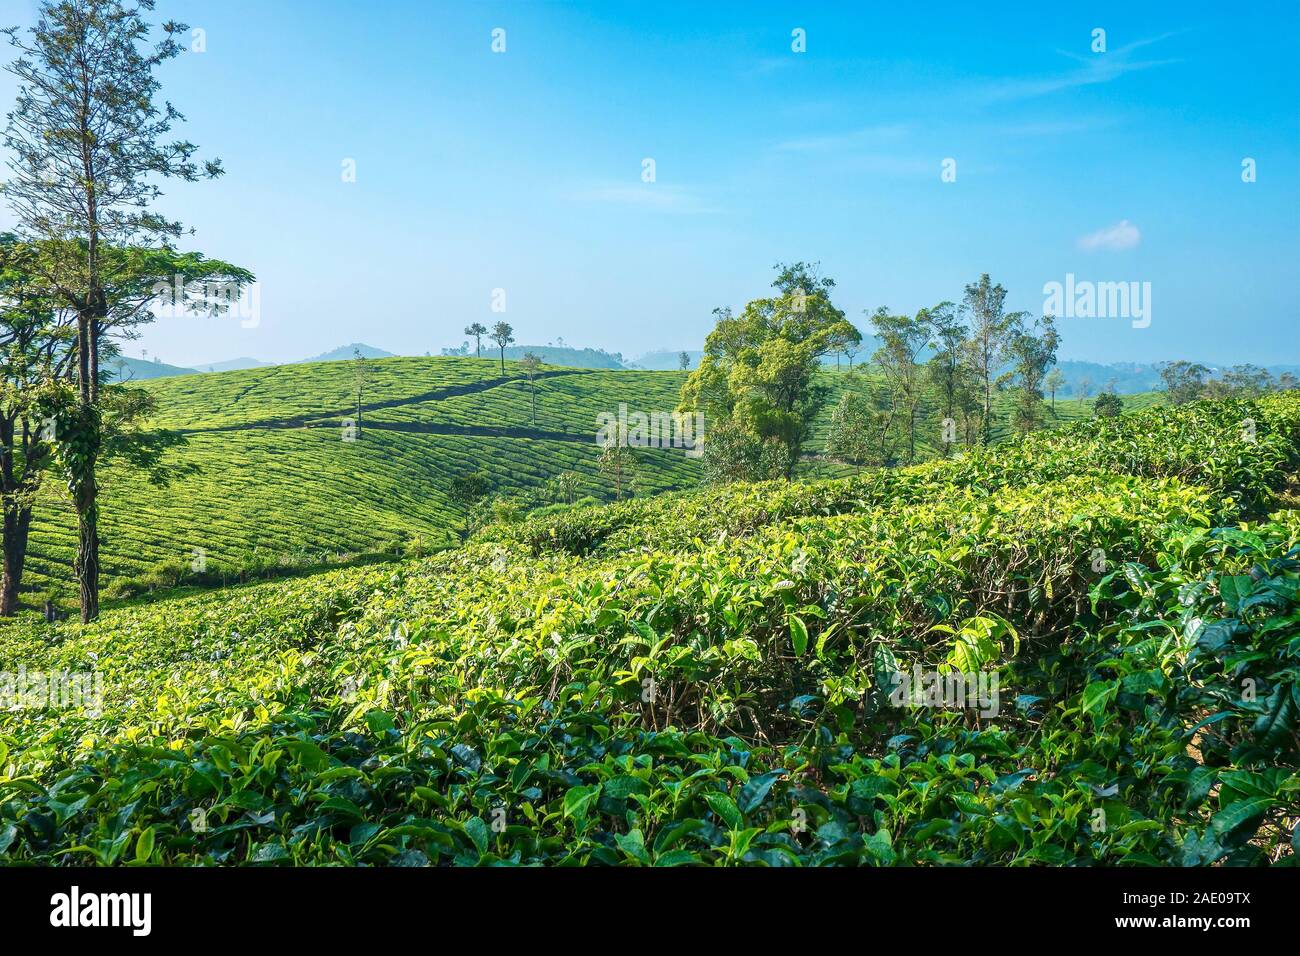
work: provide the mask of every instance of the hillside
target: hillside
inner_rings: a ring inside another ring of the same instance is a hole
[[[211,373],[216,372],[233,371],[260,367],[275,364],[248,357],[240,357],[234,359],[213,363],[206,363],[195,366],[195,371]]]
[[[211,578],[243,567],[312,564],[375,551],[393,552],[408,545],[441,546],[456,539],[465,517],[446,497],[453,479],[471,472],[485,471],[498,494],[551,502],[546,484],[564,470],[579,476],[578,497],[613,498],[612,485],[597,472],[596,417],[626,404],[631,411],[668,412],[676,406],[684,372],[607,371],[546,367],[537,380],[536,424],[532,419],[531,389],[516,363],[508,362],[504,379],[494,359],[396,357],[369,361],[358,440],[343,441],[345,421],[355,419],[354,370],[348,361],[293,364],[154,380],[144,383],[159,403],[153,426],[178,433],[186,443],[167,454],[174,476],[168,489],[157,489],[139,471],[112,465],[104,476],[103,571],[111,597],[124,582],[183,576],[200,553]],[[35,593],[66,581],[75,543],[72,515],[51,481],[33,526],[24,590]],[[700,465],[677,449],[641,450],[632,493],[639,497],[696,486]],[[828,369],[824,374],[830,401],[817,421],[802,474],[829,476],[852,474],[853,468],[817,460],[844,376]],[[1057,400],[1059,421],[1092,416],[1085,403]],[[938,452],[933,426],[921,434],[919,454],[928,458]]]
[[[120,356],[108,362],[107,367],[114,381],[141,381],[158,378],[195,374],[195,369],[170,365],[159,361]]]
[[[486,358],[391,358],[371,361],[363,397],[360,436],[345,442],[343,421],[355,418],[354,370],[347,361],[298,364],[162,379],[145,383],[159,403],[154,426],[180,433],[186,444],[168,453],[168,462],[178,474],[164,491],[149,484],[142,473],[117,465],[107,469],[102,524],[105,581],[140,579],[165,562],[187,566],[199,550],[215,571],[257,562],[271,563],[395,548],[411,538],[437,545],[454,539],[463,517],[446,497],[454,477],[484,470],[498,493],[513,496],[540,493],[545,483],[564,470],[579,475],[579,495],[611,496],[609,484],[597,474],[596,415],[624,404],[646,410],[672,410],[678,398],[680,375],[545,368],[537,380],[537,423],[532,424],[530,387],[513,362],[502,379],[497,362]],[[67,504],[55,498],[37,508],[25,586],[37,591],[66,578],[74,547],[73,524]],[[636,478],[636,494],[651,494],[695,485],[699,463],[672,449],[646,453]]]
[[[505,350],[505,359],[510,360],[520,360],[530,353],[536,355],[544,364],[562,367],[617,370],[625,367],[619,355],[609,353],[598,349],[543,345],[545,346],[508,346]],[[500,354],[498,350],[485,349],[485,356]]]
[[[433,557],[107,611],[94,625],[9,622],[0,646],[0,670],[96,671],[103,687],[93,707],[0,710],[0,752],[13,798],[0,802],[0,858],[10,862],[447,865],[603,863],[621,865],[1235,865],[1293,861],[1289,822],[1297,816],[1300,522],[1291,485],[1300,466],[1300,394],[1243,402],[1206,403],[1066,426],[951,461],[824,482],[741,486],[572,512],[489,529],[469,547]]]
[[[319,355],[300,360],[301,362],[306,363],[349,360],[355,357],[355,353],[359,352],[363,358],[371,359],[393,357],[394,353],[362,343],[351,343],[328,351]]]

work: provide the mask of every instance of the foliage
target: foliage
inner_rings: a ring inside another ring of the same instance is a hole
[[[1201,403],[1043,431],[960,459],[838,481],[733,486],[502,525],[463,549],[400,564],[347,570],[116,610],[93,625],[10,623],[0,647],[0,671],[95,671],[104,679],[101,707],[0,710],[0,858],[13,863],[769,865],[1293,863],[1290,826],[1299,811],[1295,706],[1300,524],[1293,511],[1247,524],[1300,463],[1300,399],[1280,394],[1251,402]],[[994,715],[961,708],[893,706],[886,692],[896,674],[913,669],[972,668],[1001,676],[1001,706]],[[585,547],[539,547],[548,528],[596,533]],[[1239,430],[1244,414],[1256,422],[1252,441]]]
[[[818,275],[816,264],[799,263],[777,266],[778,275],[772,286],[779,294],[750,301],[738,317],[728,308],[714,310],[718,321],[707,337],[701,361],[682,387],[679,411],[704,413],[711,426],[704,450],[705,459],[722,453],[726,459],[707,469],[713,474],[732,475],[747,461],[770,463],[777,457],[768,448],[770,441],[784,445],[785,477],[791,477],[825,396],[816,379],[820,357],[842,348],[846,342],[860,340],[860,334],[830,300],[835,280]],[[715,443],[714,437],[728,436],[724,442]],[[751,479],[763,477],[763,473],[746,476]]]
[[[1160,372],[1170,404],[1181,405],[1201,397],[1210,374],[1208,368],[1201,364],[1184,361],[1175,361],[1162,364]]]
[[[1096,416],[1100,418],[1116,418],[1123,412],[1123,400],[1116,394],[1112,392],[1102,392],[1093,403]]]

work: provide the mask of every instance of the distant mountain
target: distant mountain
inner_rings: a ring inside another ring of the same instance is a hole
[[[192,368],[174,366],[157,361],[125,356],[120,356],[107,362],[106,366],[115,381],[136,381],[181,375],[196,374],[196,370]]]
[[[1068,360],[1061,360],[1056,364],[1066,379],[1066,385],[1057,395],[1074,396],[1086,382],[1089,393],[1094,395],[1113,383],[1114,391],[1119,394],[1131,394],[1159,389],[1162,383],[1156,363],[1134,363],[1128,362],[1102,363]]]
[[[247,357],[242,357],[214,363],[203,364],[195,366],[197,371],[207,373],[247,369],[267,366],[276,364]]]
[[[645,353],[629,363],[627,367],[649,370],[679,370],[681,350],[660,349]],[[864,334],[862,343],[854,356],[854,365],[869,363],[872,354],[878,347],[878,341],[872,336]],[[821,361],[824,365],[849,367],[848,357],[841,355],[829,354],[822,357]],[[685,350],[690,359],[689,369],[693,369],[697,367],[703,354],[701,350]],[[923,355],[920,360],[924,361],[927,355]]]
[[[1063,360],[1056,365],[1065,376],[1067,384],[1058,395],[1072,396],[1077,394],[1084,379],[1088,380],[1090,394],[1095,394],[1112,384],[1117,394],[1131,394],[1162,389],[1164,385],[1158,370],[1165,363],[1139,363],[1125,362],[1103,363]],[[1265,367],[1275,378],[1283,372],[1300,373],[1300,365],[1271,365]],[[1215,378],[1229,367],[1202,361]]]
[[[393,353],[361,343],[352,343],[321,354],[311,358],[300,360],[301,363],[334,361],[352,359],[355,351],[360,351],[363,358],[377,358],[394,357]]]
[[[681,350],[673,350],[661,349],[645,353],[631,362],[628,366],[649,370],[679,370]],[[696,350],[685,350],[690,359],[689,367],[693,369],[697,367],[702,356],[702,351]]]
[[[621,353],[609,353],[599,349],[586,348],[580,349],[568,346],[513,345],[505,348],[504,357],[510,360],[520,360],[528,353],[533,353],[545,364],[566,367],[597,369],[625,369]],[[455,348],[443,348],[441,354],[452,356],[467,355],[472,357],[476,354],[472,345]],[[484,340],[482,353],[484,357],[499,357],[501,353],[497,346]]]

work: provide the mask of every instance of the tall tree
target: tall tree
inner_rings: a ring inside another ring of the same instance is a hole
[[[1055,399],[1057,392],[1061,390],[1066,384],[1066,377],[1059,367],[1053,367],[1044,380],[1044,386],[1050,395],[1051,403],[1051,412],[1054,418],[1056,416]]]
[[[54,437],[41,412],[41,393],[44,383],[62,376],[71,357],[70,340],[73,333],[69,315],[53,308],[47,300],[33,298],[23,260],[31,252],[10,235],[0,237],[0,493],[3,499],[3,572],[0,576],[0,615],[8,616],[17,612],[34,502],[42,486]]]
[[[3,548],[9,572],[6,580],[12,608],[20,585],[33,504],[46,466],[57,463],[71,482],[76,472],[63,437],[66,430],[75,434],[79,403],[75,388],[70,395],[66,379],[76,383],[76,316],[48,279],[49,242],[28,243],[8,234],[0,236],[0,341],[2,345],[4,398],[0,403],[0,479],[7,508]],[[123,249],[104,247],[105,274],[114,280],[105,290],[108,312],[101,326],[121,339],[135,338],[138,326],[153,317],[147,306],[160,300],[160,287],[172,292],[178,284],[184,289],[181,299],[184,307],[223,308],[229,300],[209,301],[208,292],[214,284],[218,290],[253,279],[245,270],[195,254],[155,249]],[[119,457],[143,470],[152,484],[162,486],[189,469],[161,464],[164,451],[183,442],[183,436],[157,429],[144,431],[141,426],[154,407],[151,396],[142,390],[104,382],[97,384],[97,401],[101,416],[100,462]],[[100,343],[102,379],[110,379],[115,366],[122,380],[119,344],[106,336]]]
[[[684,351],[679,353],[679,370],[686,371],[690,369],[691,358],[688,352]]]
[[[945,301],[929,309],[929,322],[931,330],[931,343],[934,353],[927,363],[928,376],[932,387],[937,394],[941,416],[941,445],[943,456],[949,456],[956,441],[956,428],[959,412],[968,401],[971,390],[971,374],[964,360],[964,344],[969,332],[961,313],[953,303]]]
[[[369,365],[359,348],[354,348],[352,361],[355,396],[356,419],[355,426],[355,434],[357,438],[361,438],[363,392],[369,376]]]
[[[1181,405],[1201,397],[1210,375],[1209,369],[1201,364],[1180,360],[1161,364],[1159,372],[1164,384],[1168,401],[1174,405]]]
[[[481,358],[481,338],[489,333],[487,327],[477,321],[464,328],[464,334],[475,339],[476,357]]]
[[[1231,367],[1223,373],[1222,380],[1229,394],[1238,397],[1254,397],[1272,390],[1275,384],[1272,375],[1268,370],[1252,364],[1243,364]]]
[[[633,448],[629,445],[627,428],[621,423],[617,423],[604,440],[598,459],[598,471],[614,482],[615,500],[621,500],[625,486],[630,490],[635,476],[637,458]]]
[[[500,349],[501,367],[501,375],[505,376],[504,357],[504,349],[515,341],[512,326],[504,321],[498,321],[493,327],[490,336]]]
[[[4,139],[12,175],[3,188],[21,231],[33,239],[49,241],[48,274],[64,303],[76,313],[77,408],[64,442],[71,471],[69,485],[78,519],[77,571],[83,622],[97,616],[99,560],[97,465],[103,440],[99,392],[99,354],[109,310],[107,291],[115,282],[106,272],[105,246],[165,243],[181,235],[182,227],[151,209],[161,192],[157,181],[168,176],[188,181],[221,175],[220,162],[196,163],[196,146],[184,140],[164,141],[181,115],[169,102],[160,109],[153,101],[160,87],[154,71],[183,51],[175,36],[189,28],[172,20],[162,24],[162,41],[146,46],[150,27],[143,16],[154,9],[154,0],[43,0],[27,37],[14,27],[5,31],[18,54],[8,69],[19,82],[16,109],[10,113]]]
[[[704,446],[706,473],[739,477],[747,462],[767,469],[774,460],[783,460],[786,478],[791,477],[815,414],[825,401],[825,389],[814,380],[822,356],[861,335],[830,300],[835,280],[821,276],[815,263],[777,264],[776,295],[750,301],[738,317],[727,308],[715,310],[716,323],[706,340],[704,354],[682,388],[679,411],[703,412],[710,423],[710,435]],[[728,460],[715,468],[708,467],[708,456],[725,454]],[[774,440],[785,448],[780,456],[764,446]],[[757,472],[750,478],[768,477]]]
[[[536,427],[537,396],[536,379],[540,371],[542,362],[537,355],[530,351],[521,358],[520,365],[530,384],[531,400],[531,417],[532,425]]]
[[[1018,387],[1013,423],[1022,432],[1032,431],[1040,425],[1044,378],[1048,369],[1055,363],[1059,337],[1052,316],[1044,316],[1031,326],[1019,325],[1007,347],[1007,353],[1013,364],[1008,376]]]
[[[991,443],[993,430],[993,398],[994,386],[1009,346],[1027,313],[1006,313],[1005,308],[1006,289],[1001,285],[991,283],[989,274],[982,274],[979,281],[966,285],[963,305],[970,317],[971,336],[967,343],[968,362],[980,385],[982,401],[982,418],[980,428],[980,443],[986,446]]]
[[[886,307],[881,307],[869,316],[869,321],[881,345],[873,357],[889,383],[895,407],[904,417],[908,439],[908,461],[915,461],[916,453],[915,435],[917,410],[921,401],[923,378],[919,358],[931,341],[932,327],[928,310],[922,310],[914,317],[903,315],[891,315]]]

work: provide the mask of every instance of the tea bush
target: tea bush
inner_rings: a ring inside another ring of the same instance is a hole
[[[466,548],[400,563],[350,569],[112,610],[94,625],[15,623],[0,631],[0,672],[95,672],[104,683],[100,707],[0,709],[0,855],[7,863],[768,865],[1294,863],[1293,822],[1299,814],[1296,659],[1300,645],[1300,520],[1293,511],[1259,515],[1300,461],[1300,398],[1288,395],[1248,404],[1197,405],[1072,427],[955,461],[831,482],[730,488],[600,509],[579,508],[492,530]],[[998,708],[911,706],[890,694],[897,674],[912,671],[998,676]]]
[[[1241,508],[1259,508],[1300,462],[1300,412],[1292,392],[1250,401],[1200,402],[1175,408],[1158,405],[1123,417],[1075,423],[1013,439],[956,459],[938,461],[900,470],[874,471],[846,479],[796,485],[772,482],[684,495],[669,495],[539,517],[516,527],[492,527],[479,534],[482,539],[517,543],[534,551],[557,549],[583,555],[599,548],[615,554],[631,547],[680,548],[697,539],[744,534],[762,525],[799,515],[842,513],[880,502],[916,502],[942,496],[952,489],[974,489],[990,495],[1003,488],[1073,476],[1121,474],[1152,478],[1175,477],[1204,488],[1227,501],[1214,507],[1217,517],[1227,520]]]

